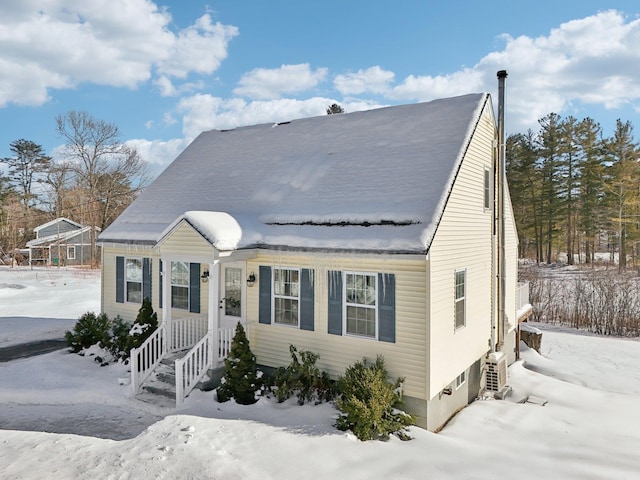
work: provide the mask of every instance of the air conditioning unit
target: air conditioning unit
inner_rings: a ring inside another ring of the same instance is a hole
[[[486,390],[493,392],[500,392],[504,391],[507,383],[507,356],[501,352],[493,352],[488,355],[486,362]]]

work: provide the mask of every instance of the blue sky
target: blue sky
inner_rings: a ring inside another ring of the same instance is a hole
[[[617,119],[630,120],[640,130],[640,5],[635,1],[597,0],[527,2],[399,0],[395,2],[332,0],[314,2],[245,0],[204,1],[121,0],[3,0],[0,11],[0,157],[9,156],[9,143],[21,137],[42,144],[52,156],[63,141],[55,133],[55,116],[78,109],[119,126],[122,140],[135,145],[157,174],[202,130],[285,120],[323,114],[329,103],[338,102],[350,111],[421,101],[473,92],[489,91],[497,101],[496,70],[508,69],[506,127],[508,134],[537,128],[537,119],[551,112],[583,118],[590,115],[602,124],[606,135],[610,135]]]

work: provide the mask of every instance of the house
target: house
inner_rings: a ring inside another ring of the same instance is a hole
[[[141,300],[149,296],[163,323],[145,349],[132,354],[133,387],[136,392],[161,358],[173,351],[192,348],[185,357],[176,359],[176,395],[179,403],[206,369],[221,363],[237,321],[244,323],[258,363],[272,368],[289,364],[289,344],[321,355],[317,365],[336,378],[357,360],[383,355],[391,377],[404,376],[404,406],[418,417],[418,424],[433,431],[486,388],[504,389],[507,360],[513,362],[519,307],[517,300],[517,238],[508,192],[505,196],[503,322],[499,321],[496,252],[500,246],[494,229],[495,205],[496,124],[490,94],[472,94],[429,102],[208,132],[199,135],[99,238],[102,246],[102,310],[109,315],[135,319]]]
[[[67,218],[60,217],[34,228],[36,238],[26,243],[28,250],[29,265],[37,264],[52,265],[89,265],[91,261],[91,251],[92,247],[91,236],[91,227],[82,225]],[[94,226],[95,237],[99,233],[100,229]]]

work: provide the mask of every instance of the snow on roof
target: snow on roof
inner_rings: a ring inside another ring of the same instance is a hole
[[[263,246],[421,252],[428,250],[462,157],[484,106],[489,99],[489,94],[471,94],[458,97],[352,113],[314,117],[278,124],[265,124],[238,128],[226,131],[212,130],[198,136],[100,237],[100,241],[155,244],[187,212],[210,212],[190,219],[211,242],[220,242],[231,217],[239,229],[241,238],[232,240],[236,248]],[[211,221],[224,221],[221,230],[212,231]]]
[[[187,211],[166,229],[162,236],[163,238],[170,233],[172,229],[184,219],[210,243],[219,250],[235,250],[242,238],[242,230],[236,220],[228,214],[223,212],[197,211]]]

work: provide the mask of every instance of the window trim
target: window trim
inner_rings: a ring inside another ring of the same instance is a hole
[[[355,271],[342,271],[342,298],[343,302],[342,309],[342,335],[345,336],[370,340],[377,341],[379,340],[379,301],[378,296],[379,292],[378,277],[378,273],[373,272]],[[375,289],[374,296],[375,302],[374,306],[363,304],[351,303],[347,301],[347,275],[359,275],[373,277],[375,284]],[[371,336],[348,332],[347,327],[347,308],[350,306],[354,306],[362,308],[366,308],[374,310],[375,314],[375,335]]]
[[[455,383],[455,389],[457,390],[463,386],[466,382],[466,370],[460,373],[456,378]]]
[[[301,269],[296,267],[279,267],[273,266],[271,274],[271,324],[286,327],[300,329],[300,318],[301,296]],[[276,271],[281,270],[292,271],[297,272],[298,293],[297,297],[278,294],[277,295],[275,286],[276,280]],[[276,298],[295,300],[297,301],[297,323],[295,324],[282,323],[276,321]]]
[[[186,261],[174,261],[176,260],[170,262],[169,280],[170,284],[170,298],[169,300],[170,308],[174,309],[185,310],[189,312],[191,311],[191,284],[190,280],[191,274],[191,266],[190,262]],[[174,284],[173,279],[173,263],[180,263],[186,265],[187,271],[187,281],[186,285],[178,284]],[[186,299],[187,297],[187,303],[186,307],[176,306],[174,304],[174,299],[173,288],[174,286],[188,289],[187,290]]]
[[[455,270],[454,277],[454,332],[466,326],[466,315],[467,307],[466,309],[467,289],[467,268]],[[462,303],[463,307],[463,318],[462,324],[458,325],[458,303]],[[462,274],[463,283],[462,281],[463,292],[462,296],[458,297],[458,274]]]
[[[144,270],[143,260],[142,257],[124,257],[124,299],[125,303],[129,303],[141,305],[143,298]],[[129,270],[128,270],[127,266],[130,261],[135,261],[139,262],[140,268],[140,281],[134,281],[129,279],[128,274]],[[129,283],[136,283],[140,285],[140,289],[139,292],[141,297],[140,301],[136,301],[130,300],[129,289]]]
[[[76,260],[76,246],[74,245],[67,245],[67,259],[70,260]],[[73,252],[73,254],[70,253]]]

